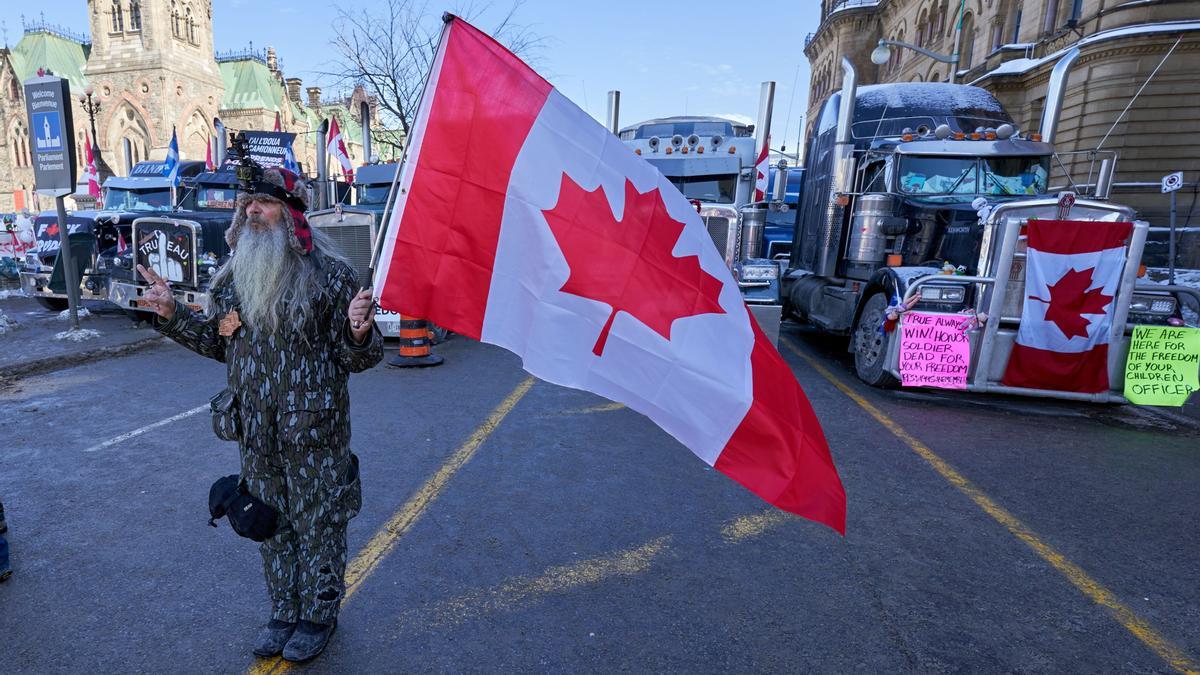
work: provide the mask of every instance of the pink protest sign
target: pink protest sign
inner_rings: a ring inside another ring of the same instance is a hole
[[[899,357],[899,365],[903,386],[917,386],[954,389],[966,389],[970,358],[970,349],[968,337],[959,327],[964,321],[964,316],[907,312],[902,314]]]

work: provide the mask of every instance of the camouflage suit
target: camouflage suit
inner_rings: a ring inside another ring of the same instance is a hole
[[[235,393],[242,421],[240,448],[242,478],[249,493],[273,506],[280,513],[279,531],[260,545],[273,618],[291,623],[300,619],[328,625],[336,618],[344,587],[347,523],[361,508],[361,490],[356,461],[350,453],[348,374],[370,368],[382,360],[382,339],[376,327],[362,345],[355,345],[349,333],[347,310],[357,290],[353,271],[342,263],[315,252],[305,257],[305,263],[320,265],[324,272],[323,292],[314,298],[313,318],[302,327],[284,326],[275,334],[256,332],[243,323],[230,338],[219,336],[219,321],[239,304],[232,282],[213,290],[208,318],[177,303],[175,317],[157,327],[163,334],[199,354],[226,363],[229,386]]]

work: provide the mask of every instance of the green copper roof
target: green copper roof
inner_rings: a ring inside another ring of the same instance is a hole
[[[57,75],[68,79],[72,91],[82,93],[88,84],[82,70],[87,60],[88,49],[84,45],[49,32],[38,31],[24,34],[21,39],[11,51],[11,61],[18,80],[23,81],[36,76],[39,68],[47,68]]]
[[[281,110],[281,103],[286,97],[284,87],[264,64],[252,59],[219,62],[219,66],[225,89],[221,108],[229,110],[250,110],[261,109],[275,111]]]

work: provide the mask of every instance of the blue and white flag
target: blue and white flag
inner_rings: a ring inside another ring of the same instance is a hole
[[[170,142],[163,170],[163,175],[171,178],[172,186],[178,186],[179,182],[179,175],[178,175],[180,159],[177,139],[174,127],[172,133],[172,138]]]
[[[290,142],[285,148],[282,167],[300,176],[301,171],[293,150],[293,146]]]

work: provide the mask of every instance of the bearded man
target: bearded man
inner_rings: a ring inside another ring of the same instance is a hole
[[[371,368],[382,359],[382,336],[374,324],[374,310],[369,289],[356,292],[355,273],[322,233],[310,229],[303,215],[307,188],[290,170],[268,169],[252,193],[240,196],[226,240],[234,254],[212,279],[208,315],[201,316],[173,298],[168,284],[155,272],[139,265],[138,270],[152,286],[142,298],[158,315],[156,329],[191,350],[227,364],[228,381],[240,418],[241,483],[247,493],[278,511],[277,531],[260,545],[272,614],[253,646],[255,655],[305,662],[321,653],[333,633],[344,588],[347,524],[362,506],[357,458],[350,451],[348,374]]]

